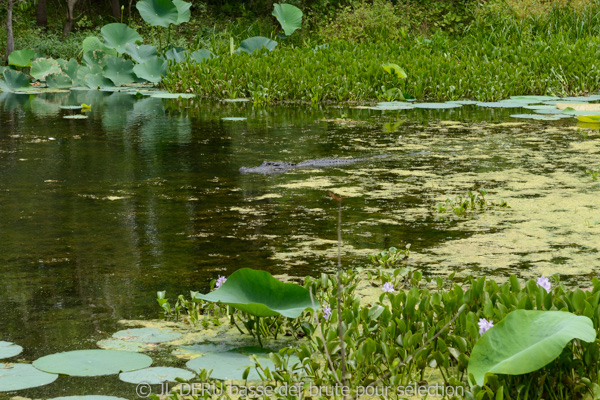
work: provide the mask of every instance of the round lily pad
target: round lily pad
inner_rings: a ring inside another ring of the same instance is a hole
[[[463,106],[461,104],[453,103],[455,104],[449,103],[414,103],[412,104],[415,108],[426,109],[445,109],[458,108]]]
[[[122,372],[126,372],[146,368],[152,364],[152,359],[146,355],[127,351],[109,350],[97,350],[82,350],[58,353],[42,357],[33,362],[33,366],[42,371],[73,376],[96,376],[116,374]]]
[[[151,350],[155,348],[155,345],[151,344],[124,340],[118,339],[105,339],[97,342],[97,346],[102,349],[111,350],[116,350],[136,352],[143,352]]]
[[[134,371],[121,373],[118,378],[122,381],[135,384],[143,383],[152,384],[160,384],[164,382],[175,382],[177,377],[185,380],[189,380],[195,377],[194,373],[188,370],[179,368],[169,367],[152,367]]]
[[[119,397],[110,396],[96,395],[84,395],[80,396],[70,396],[58,397],[50,399],[48,400],[126,400],[126,399]]]
[[[568,101],[579,102],[585,102],[597,100],[598,99],[588,97],[586,96],[569,96],[567,97],[562,97],[561,96],[560,101],[565,101],[570,102]]]
[[[244,117],[243,117],[223,117],[222,120],[229,121],[244,121],[248,119]]]
[[[445,102],[448,104],[452,104],[469,105],[474,105],[480,102],[473,100],[457,100],[455,101],[449,101]]]
[[[155,93],[150,96],[154,98],[175,99],[181,98],[183,99],[194,98],[195,96],[194,94],[186,93]]]
[[[13,357],[19,354],[23,351],[23,348],[11,342],[1,341],[0,342],[0,359]]]
[[[511,96],[510,99],[512,101],[522,101],[539,102],[552,100],[556,100],[560,98],[553,96],[546,96],[540,95],[542,96],[528,95],[520,95],[518,96]]]
[[[62,117],[65,119],[85,119],[89,118],[85,115],[81,114],[77,114],[73,115],[66,115]]]
[[[227,352],[213,353],[197,358],[191,360],[186,363],[187,367],[195,371],[199,371],[203,369],[208,370],[213,369],[211,377],[216,379],[225,380],[242,380],[244,372],[249,365],[251,368],[247,380],[260,380],[260,377],[254,368],[254,363],[249,357],[254,354],[264,368],[268,367],[272,372],[276,367],[269,357],[269,353],[274,353],[274,351],[258,347],[242,347]],[[292,356],[290,365],[299,362],[298,357]]]
[[[41,371],[30,364],[0,364],[0,392],[5,392],[19,390],[41,386],[49,384],[55,381],[58,377],[58,375],[44,372]]]
[[[561,119],[561,117],[557,115],[532,114],[515,114],[509,116],[512,118],[529,119],[542,120],[555,121]]]
[[[246,98],[235,98],[233,99],[225,99],[221,100],[224,102],[231,103],[245,102],[249,102],[250,100]]]
[[[159,343],[168,342],[180,338],[182,334],[169,330],[162,330],[155,328],[137,328],[133,329],[130,329],[119,331],[113,334],[113,338],[135,342],[144,343]]]
[[[515,101],[514,102],[502,101],[498,102],[481,102],[476,104],[477,106],[491,108],[519,108],[523,107],[528,103]]]
[[[208,353],[211,353],[229,351],[235,347],[230,345],[224,344],[219,344],[205,343],[207,344],[202,344],[184,345],[178,346],[173,350],[172,354],[178,358],[185,359],[189,360],[195,358],[200,357]]]
[[[60,109],[64,109],[73,110],[81,109],[83,107],[80,105],[70,105],[68,106],[63,105],[59,106]]]
[[[383,110],[381,111],[391,110],[391,111],[395,110],[414,109],[414,105],[406,102],[401,102],[396,101],[392,102],[382,102],[378,103],[375,107],[370,107],[370,109],[377,110]]]

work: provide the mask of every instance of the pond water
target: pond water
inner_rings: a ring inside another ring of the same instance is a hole
[[[328,194],[329,190],[343,196],[344,266],[366,266],[368,254],[412,243],[410,264],[430,274],[484,274],[501,278],[513,273],[525,278],[558,273],[571,284],[587,286],[600,267],[599,183],[585,171],[600,169],[600,143],[598,130],[577,124],[576,120],[538,121],[511,119],[514,109],[487,109],[471,105],[456,109],[383,111],[336,107],[283,106],[261,107],[246,103],[211,103],[195,100],[171,100],[100,91],[75,91],[36,95],[0,94],[0,294],[0,339],[18,343],[26,349],[17,359],[30,360],[59,351],[94,348],[97,341],[122,328],[119,319],[157,319],[156,290],[166,290],[170,299],[193,290],[207,291],[210,280],[245,266],[297,277],[333,270],[336,260],[337,205]],[[390,157],[335,168],[297,169],[275,176],[238,173],[241,166],[258,166],[264,159],[296,162],[325,157],[365,157],[383,154]],[[506,201],[510,208],[493,208],[463,216],[435,210],[444,200],[484,187],[490,202]],[[101,388],[103,393],[135,398],[132,386],[113,378],[86,378],[84,393]],[[49,397],[72,394],[83,380],[62,378],[59,383],[18,393],[30,397]],[[64,119],[80,111],[60,109],[59,105],[91,104],[87,119]],[[243,117],[247,120],[231,121],[222,117]]]

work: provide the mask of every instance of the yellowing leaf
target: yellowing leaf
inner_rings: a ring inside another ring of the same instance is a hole
[[[559,109],[564,110],[568,108],[571,108],[578,111],[599,111],[600,113],[600,104],[578,103],[567,102],[565,103],[556,103],[556,107]]]

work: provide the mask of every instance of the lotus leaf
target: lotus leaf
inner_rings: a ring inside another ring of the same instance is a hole
[[[24,49],[20,50],[14,51],[8,57],[9,64],[18,67],[30,67],[33,59],[35,55],[35,51],[28,49]]]
[[[114,57],[116,56],[111,56],[107,54],[100,50],[94,50],[96,51],[88,52],[84,53],[83,60],[88,67],[92,68],[93,66],[97,66],[104,67],[106,64],[106,60],[110,57]]]
[[[558,100],[560,98],[553,96],[534,96],[524,95],[520,95],[518,96],[512,96],[511,95],[510,100],[519,101],[530,101],[531,103],[538,102],[554,100]]]
[[[77,78],[77,72],[79,68],[79,64],[78,64],[77,60],[76,60],[72,58],[68,61],[62,59],[58,59],[57,61],[63,73],[64,73],[74,82]]]
[[[113,82],[115,86],[119,86],[130,83],[134,82],[136,78],[134,74],[132,61],[117,57],[109,57],[106,61],[106,65],[104,68],[104,76],[109,79]]]
[[[49,384],[55,381],[58,377],[58,375],[44,372],[41,371],[30,364],[10,364],[0,364],[0,392],[14,391],[41,386]]]
[[[192,4],[190,3],[192,2],[186,2],[182,0],[173,0],[174,5],[176,6],[178,15],[175,24],[178,25],[182,23],[187,22],[190,20],[191,15],[190,8]]]
[[[70,77],[65,74],[61,72],[61,73],[52,74],[46,77],[46,83],[49,88],[65,88],[72,87],[73,83]]]
[[[488,373],[519,375],[536,371],[551,362],[560,355],[567,343],[574,339],[578,339],[588,342],[593,342],[597,336],[591,320],[587,317],[575,315],[567,312],[557,311],[516,310],[508,314],[503,320],[483,334],[472,350],[468,366],[468,374],[472,375],[476,384],[482,386]]]
[[[523,107],[528,104],[527,103],[515,101],[513,102],[505,102],[499,101],[501,102],[480,102],[476,104],[477,106],[491,108],[519,108]]]
[[[205,49],[200,49],[191,53],[190,58],[195,61],[199,63],[204,61],[204,60],[213,58],[214,54],[210,51]]]
[[[564,109],[570,108],[577,111],[589,111],[600,112],[600,104],[578,103],[569,102],[565,102],[563,103],[556,103],[556,107],[559,109],[566,110]]]
[[[19,354],[23,351],[22,347],[11,342],[1,341],[0,342],[0,359],[13,357]]]
[[[113,87],[113,82],[99,73],[93,74],[93,73],[85,76],[84,82],[87,87],[91,89],[97,89],[105,87]]]
[[[412,104],[415,108],[426,109],[445,109],[458,108],[463,106],[460,104],[438,103],[414,103]]]
[[[98,37],[94,36],[88,36],[82,43],[82,50],[84,54],[90,52],[94,51],[99,50],[108,55],[117,56],[117,51],[108,47],[103,43],[102,43]]]
[[[173,60],[178,63],[184,61],[186,61],[189,56],[189,52],[188,51],[178,47],[172,47],[165,53],[165,57],[169,60]]]
[[[143,41],[142,37],[133,29],[128,26],[128,25],[120,23],[111,23],[102,27],[101,32],[106,46],[116,50],[118,54],[122,54],[126,52],[126,44],[134,44]]]
[[[250,102],[250,100],[246,98],[235,98],[233,99],[224,99],[221,101],[228,103],[235,103],[246,102]]]
[[[151,97],[153,98],[166,99],[187,99],[197,97],[193,94],[187,93],[175,93],[159,92],[157,93],[151,94],[150,98]]]
[[[389,111],[398,110],[411,109],[415,109],[414,105],[406,102],[380,102],[382,103],[378,103],[376,107],[370,107],[370,109],[376,110]]]
[[[277,45],[277,42],[262,36],[256,36],[247,39],[241,42],[239,49],[237,51],[238,55],[242,51],[246,52],[246,53],[250,54],[257,50],[260,50],[264,48],[268,51],[272,51]]]
[[[157,57],[153,57],[155,58],[148,60],[143,63],[134,66],[133,71],[138,77],[146,80],[153,83],[158,83],[162,80],[162,76],[166,75],[168,69],[168,65],[167,61]]]
[[[195,377],[195,373],[185,369],[169,367],[152,367],[134,371],[121,373],[118,378],[122,381],[135,384],[145,383],[152,384],[160,384],[164,382],[176,382],[177,378],[180,378],[185,380],[189,380]]]
[[[113,350],[103,350],[95,349],[93,350],[81,350],[59,353],[54,354],[42,357],[33,362],[33,366],[42,371],[73,376],[95,376],[108,375],[131,371],[145,368],[151,365],[152,359],[145,355],[132,352]]]
[[[305,309],[321,306],[315,299],[313,305],[309,292],[301,286],[291,283],[284,283],[276,279],[268,272],[244,268],[234,272],[220,288],[206,295],[197,293],[196,297],[206,301],[219,302],[232,306],[244,312],[260,317],[267,317],[281,315],[290,318],[298,318]]]
[[[276,17],[285,33],[286,37],[292,35],[296,30],[301,28],[303,14],[301,10],[295,6],[288,4],[274,4],[274,10],[272,15]]]
[[[13,92],[16,90],[28,87],[30,82],[28,77],[20,71],[13,70],[9,68],[7,68],[2,71],[3,80],[0,79],[0,88],[5,92]]]
[[[136,7],[145,21],[152,26],[161,26],[167,28],[169,25],[177,23],[179,16],[178,7],[170,0],[141,0],[136,3]]]
[[[135,329],[128,329],[117,332],[113,334],[113,338],[117,338],[123,340],[127,340],[135,342],[148,343],[160,343],[175,340],[181,337],[181,334],[170,330],[162,330],[155,328],[137,328]]]
[[[154,46],[150,45],[138,45],[131,43],[127,43],[125,47],[125,53],[131,56],[133,60],[140,64],[145,62],[158,56],[157,50]]]
[[[407,75],[405,71],[400,67],[396,64],[390,63],[384,63],[386,64],[382,64],[382,68],[387,72],[392,75],[394,75],[399,78],[403,79],[407,78]]]
[[[30,75],[38,80],[44,80],[49,75],[59,73],[61,72],[60,66],[56,60],[48,58],[39,58],[32,62],[31,66]]]
[[[473,100],[458,100],[454,101],[449,101],[445,103],[451,104],[470,105],[475,105],[480,102]]]

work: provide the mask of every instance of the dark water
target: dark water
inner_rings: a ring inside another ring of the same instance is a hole
[[[382,195],[356,196],[344,200],[344,242],[352,248],[345,258],[346,265],[363,266],[369,251],[411,243],[416,252],[474,234],[470,229],[457,229],[455,220],[440,221],[434,213],[424,213],[422,217],[377,224],[377,219],[411,207],[433,207],[426,193],[436,189],[415,190],[426,178],[387,174],[384,170],[432,168],[437,175],[469,173],[512,168],[528,162],[497,150],[516,143],[504,134],[505,127],[491,132],[482,151],[491,156],[473,164],[452,158],[471,149],[469,142],[456,149],[466,131],[445,132],[448,145],[421,149],[403,145],[422,136],[431,120],[451,120],[476,123],[505,121],[511,110],[477,110],[472,107],[442,111],[386,112],[345,108],[296,106],[256,107],[251,104],[215,104],[190,100],[163,100],[122,93],[75,91],[35,96],[0,93],[0,340],[16,342],[26,349],[17,359],[30,360],[53,352],[95,347],[95,342],[121,329],[117,320],[158,318],[155,291],[166,289],[171,298],[191,290],[207,290],[210,280],[245,266],[296,276],[329,271],[335,262],[336,205],[327,194],[331,185],[314,184],[308,188],[285,186],[313,178],[345,180],[353,167],[319,171],[296,171],[278,176],[240,175],[239,167],[259,165],[263,160],[299,161],[325,157],[360,157],[393,152],[392,157],[355,166],[365,172],[360,179],[362,190],[372,194],[382,190],[381,182],[408,189]],[[132,388],[113,377],[93,380],[62,379],[47,387],[18,393],[25,396],[48,397],[71,394],[103,393],[135,398]],[[92,104],[86,120],[63,119],[73,111],[58,109],[58,105]],[[560,150],[570,139],[560,134],[549,135],[547,145]],[[247,117],[244,122],[224,121],[220,117]],[[322,118],[358,121],[326,121]],[[552,122],[557,127],[567,122]]]

